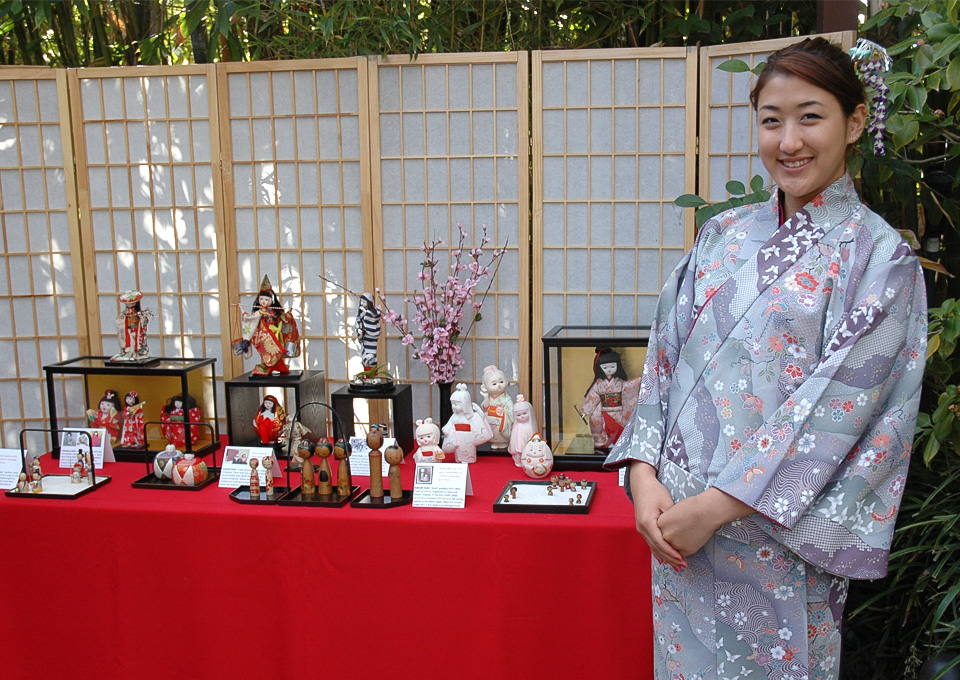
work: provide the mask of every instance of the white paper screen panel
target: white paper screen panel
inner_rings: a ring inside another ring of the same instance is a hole
[[[320,275],[349,290],[363,292],[367,284],[368,210],[363,203],[364,187],[368,180],[365,59],[335,59],[331,60],[221,65],[221,87],[226,89],[222,104],[226,177],[225,196],[228,224],[232,224],[235,259],[232,275],[231,324],[237,325],[238,303],[249,312],[263,277],[267,275],[286,306],[294,311],[304,343],[301,357],[290,362],[294,369],[325,370],[330,392],[347,382],[348,370],[361,371],[357,350],[352,342],[356,300],[335,286],[321,281]],[[241,371],[250,371],[259,359],[255,356],[244,360]]]
[[[672,201],[681,194],[693,191],[695,132],[695,58],[692,51],[680,49],[610,50],[534,54],[533,115],[538,122],[533,131],[534,205],[542,205],[541,218],[534,220],[534,281],[542,290],[534,295],[536,333],[541,333],[556,325],[648,325],[663,281],[692,242],[692,220]]]
[[[61,112],[66,95],[65,78],[48,70],[9,68],[0,71],[0,226],[4,245],[0,257],[0,316],[5,320],[0,329],[0,447],[19,448],[20,429],[48,427],[47,397],[42,366],[76,356],[86,345],[84,320],[79,317],[75,296],[80,278],[79,263],[71,254],[77,244],[70,208],[77,204],[71,168],[64,168],[64,158],[70,158],[69,125],[61,125]],[[82,393],[81,383],[75,381],[58,381],[55,386],[62,396]]]
[[[373,123],[372,153],[379,156],[379,174],[374,177],[376,233],[382,245],[382,270],[374,273],[392,308],[413,320],[415,308],[403,302],[404,294],[418,290],[424,240],[443,239],[437,271],[445,279],[450,266],[449,251],[458,241],[457,224],[462,224],[467,232],[465,263],[469,249],[480,245],[482,226],[486,224],[491,241],[485,248],[484,262],[495,247],[507,244],[505,257],[482,308],[482,315],[463,344],[463,363],[455,381],[468,383],[475,394],[485,366],[495,363],[513,383],[525,378],[529,365],[528,287],[527,283],[528,233],[527,56],[519,53],[463,55],[422,55],[415,61],[394,57],[378,63],[376,74],[378,121]],[[400,342],[399,333],[387,327],[387,358],[391,370],[408,376],[414,385],[414,411],[418,418],[437,415],[436,390],[426,389],[430,373]]]

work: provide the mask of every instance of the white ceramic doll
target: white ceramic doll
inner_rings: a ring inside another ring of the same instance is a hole
[[[516,403],[513,410],[514,414],[514,423],[511,432],[508,450],[511,454],[517,467],[521,467],[521,455],[523,448],[539,429],[538,422],[531,403],[526,401],[523,394],[519,394],[516,399]]]
[[[552,451],[545,441],[541,439],[537,432],[526,444],[523,449],[521,460],[522,467],[528,476],[535,479],[542,479],[548,476],[552,469],[554,462]]]
[[[430,418],[416,421],[415,436],[418,448],[413,455],[416,464],[442,462],[446,456],[440,446],[441,434],[439,426]]]
[[[442,430],[444,437],[442,448],[445,453],[454,453],[456,462],[474,463],[477,459],[476,450],[478,445],[490,441],[493,435],[490,426],[479,405],[471,401],[470,395],[464,383],[458,383],[450,398],[453,414]]]
[[[493,433],[490,443],[493,450],[507,450],[514,419],[513,405],[510,396],[506,393],[507,381],[505,374],[493,364],[484,368],[480,392],[482,396],[481,406]]]

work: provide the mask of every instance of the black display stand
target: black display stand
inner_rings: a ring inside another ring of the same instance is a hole
[[[392,389],[376,393],[368,392],[363,393],[352,391],[347,387],[340,388],[331,394],[333,410],[351,431],[345,435],[347,439],[354,434],[353,428],[354,418],[353,399],[376,400],[386,399],[390,401],[393,419],[392,428],[397,444],[408,455],[414,448],[414,424],[412,404],[412,390],[410,384],[395,384]]]
[[[303,404],[322,401],[324,397],[325,384],[324,371],[302,371],[299,376],[261,376],[255,377],[249,372],[225,382],[226,392],[227,426],[228,440],[231,446],[262,446],[252,424],[262,403],[264,395],[263,387],[283,388],[284,394],[282,405],[288,414],[297,413]],[[303,425],[316,435],[326,432],[326,421],[322,411],[314,410],[304,415],[302,421]]]

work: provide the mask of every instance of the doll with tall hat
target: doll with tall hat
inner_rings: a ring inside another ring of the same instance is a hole
[[[491,428],[480,406],[473,402],[465,384],[460,382],[453,391],[450,398],[453,414],[442,429],[444,437],[442,448],[445,453],[454,455],[456,462],[474,463],[477,459],[477,446],[491,440],[493,435]]]
[[[115,322],[121,351],[111,357],[111,361],[117,362],[124,361],[138,361],[150,358],[150,354],[147,339],[147,328],[150,318],[155,316],[152,311],[141,307],[142,293],[136,289],[119,293],[118,298],[123,307]]]
[[[238,352],[248,357],[252,355],[252,349],[256,350],[260,356],[260,361],[251,372],[255,376],[265,376],[275,373],[282,375],[289,374],[290,370],[286,360],[300,355],[299,329],[292,313],[284,308],[278,295],[274,290],[268,277],[264,275],[256,301],[252,304],[251,312],[242,312],[241,325],[242,340],[234,344]]]
[[[620,354],[610,348],[600,347],[595,350],[594,367],[594,381],[586,392],[581,408],[585,419],[588,421],[594,443],[595,449],[608,449],[616,442],[636,407],[639,394],[640,378],[628,379]]]
[[[512,400],[507,393],[507,379],[503,371],[493,364],[484,368],[480,390],[482,398],[481,407],[491,428],[493,436],[490,442],[492,450],[504,450],[508,448],[510,436],[514,421],[514,413]]]
[[[521,454],[525,445],[539,430],[537,418],[531,403],[525,400],[524,395],[518,394],[513,408],[514,422],[512,427],[508,449],[516,466],[521,468]]]

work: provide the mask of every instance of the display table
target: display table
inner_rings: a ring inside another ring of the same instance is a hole
[[[8,678],[245,678],[249,677],[426,678],[652,678],[652,642],[648,552],[634,528],[632,508],[613,474],[589,472],[575,475],[599,483],[590,515],[493,514],[492,504],[507,480],[522,478],[509,458],[485,458],[472,466],[473,495],[462,510],[417,509],[409,505],[388,510],[253,506],[230,502],[227,489],[209,487],[194,493],[133,489],[129,484],[144,473],[142,464],[118,463],[104,467],[113,483],[75,501],[0,498],[0,523],[4,528],[4,548],[0,553],[0,636],[0,667]],[[404,488],[411,488],[415,466],[409,458],[403,466]],[[48,455],[43,458],[45,469],[55,469]],[[368,489],[366,476],[354,480]]]

